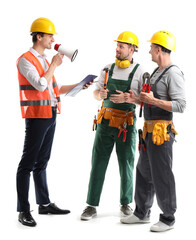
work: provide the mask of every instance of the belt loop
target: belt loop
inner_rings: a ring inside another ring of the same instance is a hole
[[[57,104],[56,106],[52,106],[52,110],[55,111],[57,111]]]

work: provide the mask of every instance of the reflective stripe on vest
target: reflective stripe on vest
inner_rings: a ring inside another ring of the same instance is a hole
[[[43,92],[39,91],[32,86],[24,76],[20,74],[19,69],[18,70],[19,87],[20,91],[20,101],[22,116],[24,118],[51,118],[52,116],[51,99],[50,94],[48,88],[46,88]],[[37,58],[30,52],[26,52],[20,57],[19,58],[17,62],[17,64],[21,57],[25,57],[30,63],[34,65],[38,72],[41,78],[45,74],[44,70],[41,64]],[[54,76],[52,77],[54,93],[56,97],[57,101],[58,113],[60,113],[60,99],[58,87],[55,79]],[[47,60],[46,60],[47,63],[49,67],[49,64]],[[18,63],[17,66],[18,68]]]
[[[19,88],[21,90],[37,90],[31,85],[20,85]]]
[[[38,106],[51,105],[51,100],[40,100],[38,101],[21,101],[20,104],[22,106]]]

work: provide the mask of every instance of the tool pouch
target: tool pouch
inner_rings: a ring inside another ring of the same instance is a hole
[[[127,121],[126,118],[127,117],[122,114],[116,113],[112,113],[109,123],[110,128],[111,127],[115,127],[118,128],[123,125],[123,123]]]
[[[107,108],[103,107],[99,113],[97,117],[97,123],[101,123],[103,118],[105,119],[109,119],[109,126],[112,127],[117,127],[115,128],[123,127],[123,124],[126,123],[129,125],[133,125],[133,113],[131,112],[127,112],[120,110],[109,108]]]
[[[99,112],[97,116],[97,124],[100,124],[102,121],[105,111],[106,110],[102,108]]]
[[[143,131],[143,139],[145,139],[147,133],[152,133],[152,140],[154,144],[158,145],[162,145],[165,141],[169,141],[170,140],[170,136],[168,130],[168,126],[171,125],[171,132],[172,132],[177,135],[177,133],[173,125],[172,121],[159,120],[155,120],[153,121],[145,121]]]

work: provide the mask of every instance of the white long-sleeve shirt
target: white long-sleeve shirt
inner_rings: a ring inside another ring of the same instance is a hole
[[[49,85],[48,85],[47,81],[44,77],[40,77],[38,72],[34,65],[28,61],[25,57],[21,57],[18,64],[18,68],[20,72],[29,82],[35,89],[39,91],[43,91],[48,87],[49,92],[51,97],[51,106],[56,106],[57,102],[57,100],[55,96],[52,83],[52,78]],[[46,61],[46,55],[44,54],[43,56],[38,53],[37,51],[32,48],[31,47],[29,51],[38,59],[42,66],[45,72],[48,70],[48,65]],[[61,85],[58,84],[58,88],[60,89]]]

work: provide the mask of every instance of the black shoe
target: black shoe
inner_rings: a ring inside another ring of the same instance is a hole
[[[30,212],[20,212],[18,217],[18,221],[22,223],[23,225],[32,227],[36,226],[37,223],[35,221],[32,216]]]
[[[40,205],[39,208],[39,214],[67,214],[71,212],[68,210],[63,210],[57,207],[54,203],[50,203],[48,206],[44,206]]]

